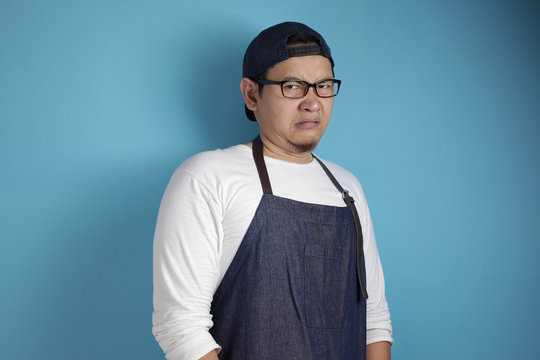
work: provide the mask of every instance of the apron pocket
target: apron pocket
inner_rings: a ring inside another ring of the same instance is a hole
[[[345,311],[346,269],[344,269],[345,262],[341,259],[336,257],[305,255],[305,298],[306,324],[308,327],[323,328],[343,328]]]

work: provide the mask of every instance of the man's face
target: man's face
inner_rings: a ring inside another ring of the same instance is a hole
[[[308,93],[304,98],[298,99],[284,98],[279,85],[265,85],[258,100],[255,114],[260,127],[261,136],[265,145],[270,146],[290,154],[299,154],[313,150],[320,140],[329,122],[332,111],[334,98],[321,98],[317,96],[313,87],[309,89]],[[266,79],[275,81],[292,80],[302,80],[310,83],[314,83],[320,80],[333,78],[332,68],[329,59],[319,55],[292,57],[275,65],[267,70]]]

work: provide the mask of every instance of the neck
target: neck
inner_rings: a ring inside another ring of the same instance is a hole
[[[303,164],[311,162],[314,159],[310,151],[304,152],[294,152],[288,151],[281,149],[276,149],[271,146],[267,146],[263,141],[263,154],[270,157],[289,162]]]
[[[263,154],[266,156],[285,161],[294,163],[303,164],[309,163],[314,159],[310,151],[293,151],[297,149],[291,143],[291,149],[287,150],[275,145],[262,135],[261,134],[261,139],[263,143]],[[244,144],[252,148],[252,142]]]

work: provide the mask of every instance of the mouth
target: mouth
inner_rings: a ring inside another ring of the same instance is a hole
[[[305,119],[295,123],[295,127],[301,129],[311,129],[319,126],[320,122],[320,120],[318,119]]]

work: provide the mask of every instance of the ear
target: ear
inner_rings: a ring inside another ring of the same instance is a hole
[[[258,84],[252,80],[248,78],[243,78],[240,83],[240,89],[246,106],[249,110],[256,111],[258,103],[259,95],[259,91]]]

